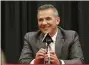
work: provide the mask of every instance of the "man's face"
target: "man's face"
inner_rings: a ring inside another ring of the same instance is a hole
[[[51,9],[42,10],[38,12],[38,26],[40,30],[44,33],[48,33],[52,35],[54,35],[57,29],[57,25],[59,24],[60,20],[60,18],[56,16],[55,15],[54,10],[50,8]]]

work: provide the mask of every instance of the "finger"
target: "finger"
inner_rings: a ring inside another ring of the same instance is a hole
[[[60,63],[58,59],[54,60],[55,59],[52,60],[52,59],[49,61],[53,64],[60,64]]]
[[[44,54],[40,53],[38,53],[35,58],[36,59],[43,59],[44,58]]]
[[[43,58],[46,52],[46,50],[42,48],[36,53],[36,57],[43,56]]]
[[[50,54],[55,54],[55,52],[54,51],[50,51]]]
[[[56,63],[57,59],[54,57],[50,57],[50,62],[52,63]],[[45,57],[44,60],[47,61],[48,61],[48,57]]]
[[[50,57],[53,58],[57,58],[56,54],[50,54]],[[43,57],[48,58],[48,54],[44,54],[46,55]]]
[[[51,56],[50,57],[51,60],[55,60],[57,58],[53,55]]]
[[[39,53],[46,53],[46,49],[41,48],[38,52]]]
[[[44,56],[44,53],[37,53],[36,56]]]
[[[48,61],[48,57],[44,57],[44,60],[47,61]]]
[[[38,51],[36,54],[36,57],[43,56],[44,58],[45,53],[43,52]]]
[[[50,53],[50,56],[56,56],[56,54],[54,53]]]
[[[50,60],[51,63],[55,63],[55,60]]]
[[[50,54],[50,58],[53,58],[51,59],[55,58],[56,59],[57,58],[56,54]]]
[[[45,56],[40,56],[35,59],[43,59],[44,57]]]
[[[55,60],[56,56],[53,55],[53,53],[50,57],[50,60]],[[48,54],[45,54],[44,60],[45,59],[47,62],[48,60]]]

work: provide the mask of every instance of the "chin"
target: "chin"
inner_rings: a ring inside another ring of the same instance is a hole
[[[49,31],[41,31],[45,34],[46,33],[49,33]]]
[[[45,31],[46,32],[42,32],[45,34],[46,33],[49,33]]]

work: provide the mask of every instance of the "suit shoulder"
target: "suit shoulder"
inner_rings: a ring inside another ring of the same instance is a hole
[[[63,34],[64,34],[65,37],[73,37],[78,36],[78,33],[76,31],[72,30],[67,30],[61,29]]]
[[[60,27],[59,28],[63,33],[70,34],[70,33],[75,34],[77,32],[73,30],[67,30]]]
[[[24,35],[31,36],[32,36],[36,34],[38,32],[28,32]]]
[[[24,37],[25,38],[30,38],[31,39],[37,37],[37,35],[40,33],[37,31],[33,32],[27,32]]]
[[[77,32],[73,30],[64,30],[64,33],[69,34],[76,34]]]

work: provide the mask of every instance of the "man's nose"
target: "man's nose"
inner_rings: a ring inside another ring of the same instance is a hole
[[[46,20],[43,20],[42,24],[45,24],[43,25],[47,24],[47,21]]]

